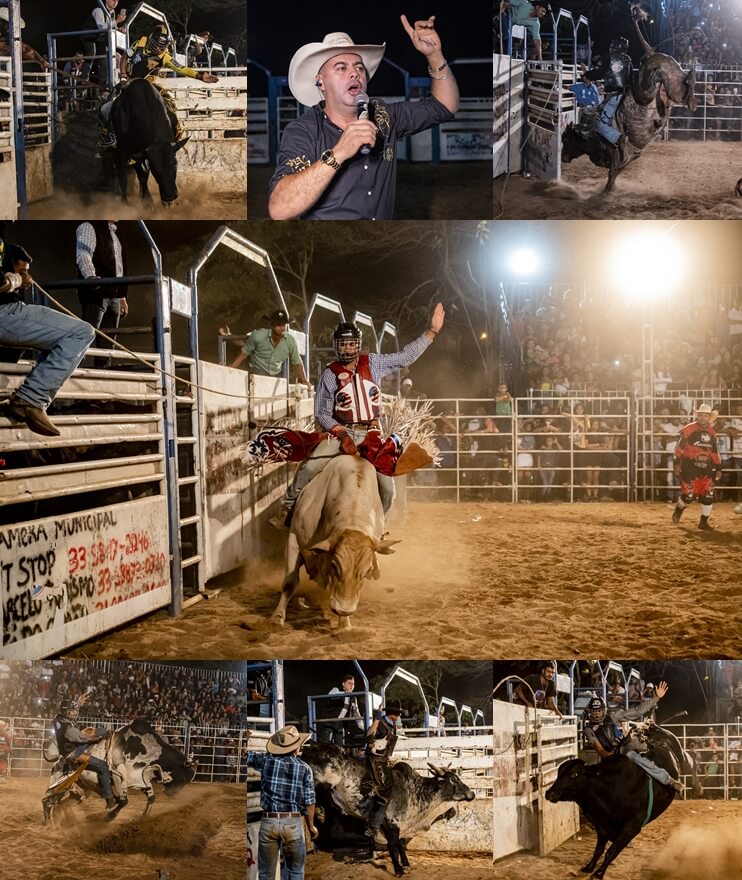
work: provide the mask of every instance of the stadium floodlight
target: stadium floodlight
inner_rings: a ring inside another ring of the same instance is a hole
[[[524,248],[520,248],[513,251],[509,257],[508,264],[511,272],[518,277],[525,277],[530,276],[536,273],[540,267],[540,259],[537,253],[530,249]]]
[[[676,288],[686,274],[686,254],[679,244],[670,236],[670,230],[645,230],[634,233],[619,241],[613,254],[611,273],[614,285],[629,298],[637,301],[650,302],[663,297]]]

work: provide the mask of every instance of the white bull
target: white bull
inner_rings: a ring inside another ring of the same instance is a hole
[[[334,459],[302,490],[295,507],[286,553],[286,573],[279,602],[272,619],[280,625],[284,624],[288,604],[298,585],[301,567],[305,566],[308,576],[329,592],[331,610],[340,618],[340,626],[350,626],[349,616],[356,611],[363,582],[371,577],[377,579],[380,575],[376,553],[387,554],[394,552],[390,547],[397,542],[383,541],[384,516],[378,490],[376,472],[372,464],[357,456],[341,455]]]

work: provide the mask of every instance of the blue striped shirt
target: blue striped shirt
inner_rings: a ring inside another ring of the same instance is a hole
[[[277,756],[264,752],[249,751],[247,755],[247,765],[261,772],[261,789],[260,800],[262,809],[267,812],[306,812],[305,807],[315,803],[315,796],[313,774],[311,768],[294,754]]]
[[[378,385],[382,377],[397,369],[409,366],[413,363],[425,352],[432,342],[424,332],[421,336],[406,345],[401,351],[388,354],[369,354],[369,367],[374,382]],[[327,431],[340,424],[334,417],[334,404],[335,394],[338,388],[337,376],[327,367],[320,377],[315,398],[315,418],[323,429]]]

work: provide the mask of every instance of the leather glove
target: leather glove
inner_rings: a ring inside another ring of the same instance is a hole
[[[24,281],[22,275],[14,272],[6,272],[4,278],[4,283],[9,284],[9,292],[14,291],[24,286]]]
[[[349,455],[355,455],[358,451],[357,446],[349,434],[345,431],[340,431],[335,436],[340,442],[342,452]]]

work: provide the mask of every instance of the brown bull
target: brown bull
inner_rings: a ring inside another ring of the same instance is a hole
[[[287,607],[299,583],[300,569],[304,566],[309,576],[329,593],[331,610],[340,618],[340,626],[350,626],[349,616],[357,610],[362,584],[369,578],[378,578],[380,574],[376,554],[390,554],[394,543],[382,540],[384,517],[378,490],[375,469],[369,462],[357,456],[338,455],[302,491],[295,507],[286,553],[286,574],[279,603],[273,615],[274,622],[284,625]]]

